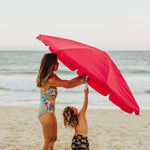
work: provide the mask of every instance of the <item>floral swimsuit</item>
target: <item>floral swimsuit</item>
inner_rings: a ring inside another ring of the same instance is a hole
[[[41,92],[41,98],[40,102],[39,111],[38,113],[39,117],[46,113],[55,113],[55,101],[57,94],[57,88],[52,86],[46,91]]]

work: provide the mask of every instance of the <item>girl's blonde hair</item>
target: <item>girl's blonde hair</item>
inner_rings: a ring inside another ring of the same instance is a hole
[[[74,109],[73,111],[70,107],[66,107],[63,112],[64,123],[65,127],[68,127],[75,128],[78,123],[78,118],[76,114],[74,114]]]
[[[57,54],[53,53],[48,53],[44,55],[41,60],[40,66],[36,80],[36,83],[37,87],[44,87],[46,84],[48,80],[51,76],[54,70],[54,67],[57,60]]]

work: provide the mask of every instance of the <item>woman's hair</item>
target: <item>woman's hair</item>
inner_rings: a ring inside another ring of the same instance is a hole
[[[73,128],[77,126],[76,125],[78,124],[78,118],[76,114],[74,114],[74,109],[73,111],[70,107],[66,107],[63,112],[64,123],[65,127],[69,127]]]
[[[57,54],[52,53],[48,53],[44,55],[41,60],[40,66],[36,80],[36,83],[37,87],[44,87],[46,84],[48,80],[51,76],[54,70],[54,68],[57,58]]]

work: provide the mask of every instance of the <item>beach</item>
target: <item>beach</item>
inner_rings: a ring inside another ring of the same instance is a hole
[[[150,110],[141,110],[140,115],[130,114],[126,113],[119,109],[88,109],[86,115],[88,123],[89,130],[88,137],[90,145],[90,150],[136,150],[150,150],[150,122],[149,118]],[[38,107],[0,107],[0,116],[1,120],[0,127],[0,150],[38,150],[42,149],[43,140],[42,129],[37,115]],[[71,141],[74,133],[74,129],[66,129],[63,124],[63,119],[62,114],[63,108],[57,108],[56,113],[58,125],[58,136],[57,140],[55,144],[55,150],[70,150]]]
[[[110,51],[109,54],[116,64],[127,82],[140,108],[140,115],[130,114],[124,112],[111,102],[109,100],[109,96],[103,96],[89,86],[89,100],[87,114],[86,113],[89,128],[89,132],[88,136],[91,150],[150,150],[150,121],[149,117],[150,111],[150,101],[149,103],[150,95],[150,60],[149,62],[150,52],[134,51]],[[40,63],[41,56],[49,51],[0,51],[0,94],[1,98],[0,105],[0,150],[41,150],[43,143],[43,137],[41,125],[38,118],[37,113],[40,100],[40,94],[39,90],[36,86],[36,78]],[[58,88],[58,94],[56,100],[56,113],[58,124],[58,137],[55,146],[55,150],[71,150],[71,141],[74,134],[74,130],[66,129],[63,124],[62,111],[67,106],[74,106],[80,109],[82,107],[84,96],[84,85],[72,89]],[[77,76],[76,71],[71,71],[60,62],[59,69],[56,73],[61,79],[71,79]]]

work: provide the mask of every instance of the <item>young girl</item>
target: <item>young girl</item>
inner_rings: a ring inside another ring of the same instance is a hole
[[[71,80],[62,80],[55,75],[57,74],[53,73],[58,70],[58,65],[57,54],[52,53],[48,53],[44,55],[42,59],[36,81],[37,85],[37,87],[39,87],[41,95],[39,110],[38,115],[39,113],[39,119],[43,129],[44,141],[43,150],[53,150],[54,148],[54,142],[56,141],[57,137],[57,123],[55,113],[55,101],[57,94],[57,87],[72,88],[80,85],[85,83],[86,81],[86,75],[82,75]]]
[[[82,107],[82,108],[78,114],[78,112],[77,108],[73,107],[69,107],[71,106],[65,108],[63,112],[64,123],[65,127],[68,127],[75,128],[75,134],[72,140],[72,142],[71,146],[72,150],[89,150],[89,144],[87,134],[88,136],[88,126],[87,121],[85,115],[87,109],[88,103],[88,88],[87,88],[84,90],[85,94],[84,103]]]

